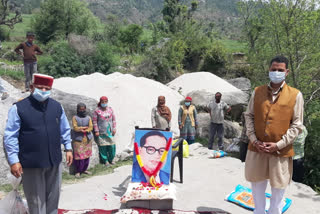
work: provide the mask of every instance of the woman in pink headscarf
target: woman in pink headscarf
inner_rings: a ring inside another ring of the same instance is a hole
[[[99,147],[99,151],[100,163],[104,164],[107,166],[110,164],[114,164],[113,160],[115,156],[116,152],[116,148],[115,143],[113,140],[113,136],[115,135],[116,131],[116,121],[114,113],[111,107],[108,106],[108,99],[106,96],[102,96],[99,101],[97,109],[93,112],[93,124],[95,135],[95,141]]]

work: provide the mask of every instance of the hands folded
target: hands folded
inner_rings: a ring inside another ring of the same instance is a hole
[[[279,150],[276,143],[274,142],[262,142],[258,140],[253,143],[254,147],[256,147],[259,152],[272,153],[273,153]]]

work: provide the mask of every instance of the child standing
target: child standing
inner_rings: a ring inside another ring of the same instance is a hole
[[[23,57],[24,64],[25,84],[25,88],[26,92],[30,90],[30,84],[32,80],[33,73],[37,73],[37,60],[36,55],[40,55],[43,53],[38,46],[33,43],[35,37],[34,33],[30,32],[29,31],[26,35],[27,41],[20,44],[15,48],[15,52]],[[21,53],[20,49],[21,50],[23,51]]]

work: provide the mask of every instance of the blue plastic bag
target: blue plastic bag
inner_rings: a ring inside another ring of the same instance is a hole
[[[212,150],[212,153],[210,153],[212,159],[213,158],[219,158],[223,157],[227,155],[227,153],[221,150],[217,151],[218,150]]]

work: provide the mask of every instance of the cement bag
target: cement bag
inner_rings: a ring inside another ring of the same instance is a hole
[[[185,158],[189,157],[189,146],[187,141],[185,140],[183,140],[183,157]],[[175,148],[172,148],[173,151],[177,151],[179,150],[179,146]],[[177,139],[175,140],[173,140],[173,145],[179,140]]]
[[[9,179],[11,182],[13,189],[4,199],[0,200],[0,214],[29,214],[28,209],[26,204],[22,199],[18,191],[18,188],[21,181],[21,177],[19,178],[18,179],[13,176],[10,176]]]
[[[228,201],[236,204],[247,209],[254,210],[254,208],[255,208],[252,194],[252,190],[249,188],[245,187],[241,185],[237,185],[237,186],[233,192],[228,195],[227,195],[225,199]],[[282,213],[283,213],[291,206],[292,202],[292,200],[288,198],[284,198],[282,203],[283,205]],[[265,209],[267,212],[270,206],[270,202],[271,194],[267,193],[265,193],[266,199],[266,205]]]

